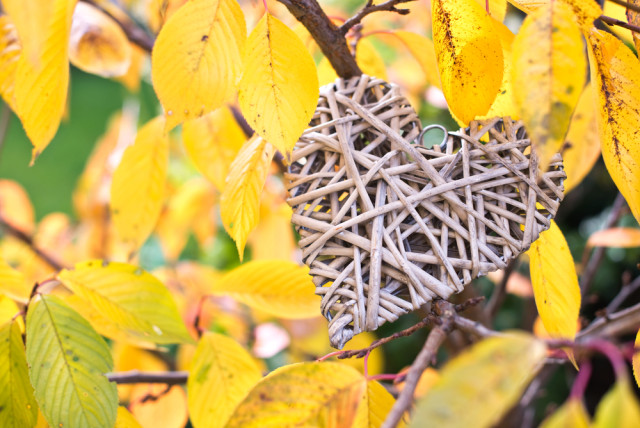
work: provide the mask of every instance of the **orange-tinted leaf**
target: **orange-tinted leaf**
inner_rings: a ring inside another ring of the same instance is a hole
[[[627,227],[616,227],[613,228],[597,231],[590,236],[587,242],[587,246],[592,247],[618,247],[623,248],[640,247],[640,229]]]
[[[17,229],[29,235],[33,233],[35,227],[34,210],[30,200],[24,188],[18,183],[12,180],[0,179],[0,216],[7,222]]]
[[[134,386],[131,396],[131,402],[129,408],[133,416],[139,423],[142,427],[149,428],[161,427],[164,428],[183,428],[186,424],[188,419],[187,400],[186,394],[184,390],[181,386],[174,386],[170,387],[162,384],[139,384]],[[144,401],[145,397],[152,397]]]

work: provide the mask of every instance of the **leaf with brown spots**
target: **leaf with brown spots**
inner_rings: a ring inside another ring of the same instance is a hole
[[[473,0],[434,0],[432,4],[432,12],[433,38],[443,91],[450,110],[462,123],[467,124],[477,116],[485,115],[489,110],[500,88],[503,79],[503,53],[500,39],[495,31],[492,19],[480,5]]]
[[[592,80],[597,92],[598,125],[604,162],[614,182],[627,201],[636,220],[640,221],[640,149],[640,80],[640,62],[627,46],[612,35],[594,29],[588,37]]]
[[[267,426],[278,427],[289,427],[294,426],[347,428],[351,427],[358,409],[366,395],[367,383],[365,377],[349,366],[337,363],[315,362],[288,365],[275,370],[257,384],[235,411],[226,427],[259,428]]]
[[[571,7],[558,1],[554,1],[547,6],[539,7],[526,18],[513,43],[513,66],[512,73],[515,104],[519,110],[539,159],[540,170],[546,170],[552,157],[560,150],[564,142],[573,111],[577,103],[586,80],[586,61],[582,36]]]
[[[628,8],[626,12],[628,22],[633,25],[640,26],[640,13],[632,10]],[[636,48],[636,51],[640,51],[640,35],[636,32],[632,32],[634,44]],[[628,0],[629,3],[636,6],[640,6],[640,0]]]

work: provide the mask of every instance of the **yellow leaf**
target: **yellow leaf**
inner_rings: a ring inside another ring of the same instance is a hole
[[[509,116],[515,120],[519,119],[519,114],[513,99],[512,68],[512,47],[515,36],[507,26],[497,21],[493,21],[494,28],[500,40],[503,54],[504,67],[502,81],[496,97],[485,117],[488,118]]]
[[[244,58],[245,62],[242,77],[239,83],[239,102],[241,109],[247,120],[254,130],[277,149],[288,156],[297,140],[308,125],[317,105],[319,90],[315,64],[307,49],[295,33],[275,17],[266,13],[251,33],[248,39]]]
[[[432,15],[433,37],[443,91],[449,107],[453,115],[466,124],[478,116],[485,115],[490,109],[502,83],[504,62],[500,40],[495,31],[492,19],[480,5],[473,0],[434,0],[432,4]]]
[[[15,302],[10,298],[4,295],[0,294],[0,326],[8,322],[12,322],[16,323],[19,327],[20,331],[23,332],[25,327],[23,321],[22,312]]]
[[[0,293],[1,293],[21,303],[25,304],[28,302],[32,287],[27,281],[23,273],[13,268],[0,257]]]
[[[182,137],[187,154],[198,170],[209,180],[214,184],[219,191],[223,191],[228,171],[231,163],[247,139],[244,133],[236,121],[228,107],[222,107],[198,119],[188,121],[183,124]]]
[[[156,231],[166,258],[170,261],[177,260],[186,244],[190,233],[199,217],[212,218],[215,205],[215,197],[213,188],[210,183],[200,177],[196,177],[182,184],[175,194],[171,197],[166,210],[161,218]]]
[[[130,251],[134,251],[142,245],[153,229],[157,221],[161,211],[164,196],[166,175],[168,166],[169,140],[164,131],[164,121],[162,117],[157,117],[149,122],[139,130],[134,143],[125,150],[121,161],[114,173],[111,188],[110,210],[114,224],[121,240],[130,247]]]
[[[277,196],[266,187],[263,193],[260,208],[260,220],[257,226],[249,237],[249,241],[251,248],[252,260],[278,259],[287,260],[293,260],[297,247],[296,242],[291,224],[292,211],[290,207],[279,195]]]
[[[69,270],[62,270],[56,277],[61,281],[97,313],[126,335],[134,344],[140,341],[147,341],[160,344],[166,344],[192,341],[179,314],[172,296],[163,284],[152,275],[134,266],[122,263],[104,263],[98,260],[82,263]]]
[[[572,7],[573,11],[582,31],[588,33],[593,26],[594,21],[600,16],[602,15],[602,10],[597,2],[589,0],[557,0]],[[531,13],[544,6],[548,6],[552,2],[549,0],[507,0],[514,6],[527,13]]]
[[[545,420],[540,426],[540,428],[589,428],[590,426],[589,416],[582,402],[578,399],[571,399],[570,399]]]
[[[119,406],[117,412],[117,416],[115,426],[114,428],[142,428],[142,427],[125,407]]]
[[[581,301],[581,295],[576,272],[574,262],[563,234],[552,219],[550,228],[540,234],[538,240],[534,241],[527,253],[530,258],[530,272],[536,305],[544,326],[551,337],[573,339],[576,335]]]
[[[224,427],[227,421],[237,406],[246,396],[253,387],[262,377],[260,370],[250,354],[233,339],[218,333],[206,333],[201,339],[193,359],[187,384],[189,410],[192,423],[197,428],[209,428]]]
[[[142,49],[136,45],[129,43],[131,50],[131,58],[129,66],[125,74],[116,78],[116,80],[122,83],[130,92],[134,93],[138,92],[140,85],[142,68],[146,58],[147,53]]]
[[[640,419],[640,404],[634,393],[629,381],[626,377],[624,378],[619,378],[614,386],[607,392],[598,405],[594,418],[593,428],[608,428],[612,427],[619,428],[636,428]]]
[[[220,206],[221,219],[226,230],[236,243],[239,255],[242,261],[245,243],[250,232],[258,224],[260,194],[264,186],[274,152],[273,146],[260,137],[255,136],[240,149],[236,158],[231,165],[224,190],[221,195]]]
[[[361,39],[356,46],[356,62],[366,74],[386,80],[388,80],[386,69],[383,59],[377,51],[374,45],[367,39]]]
[[[592,79],[597,90],[598,126],[604,162],[614,182],[627,201],[631,210],[637,221],[640,221],[640,152],[640,93],[640,82],[637,78],[640,74],[640,63],[630,50],[618,39],[607,33],[594,30],[589,35],[591,73]]]
[[[95,7],[87,3],[81,2],[75,8],[69,43],[69,58],[72,64],[84,71],[105,77],[112,77],[124,75],[127,71],[131,62],[132,52],[128,38],[118,23]]]
[[[452,427],[468,427],[481,428],[493,426],[517,401],[546,358],[546,347],[544,343],[527,334],[521,333],[510,333],[504,336],[489,338],[477,343],[447,363],[441,371],[439,380],[422,399],[417,402],[415,414],[412,419],[411,427],[423,427],[426,420],[430,425],[441,428]]]
[[[0,95],[14,112],[17,110],[15,103],[14,94],[15,74],[19,57],[20,57],[21,49],[16,29],[8,15],[2,15],[0,18]]]
[[[30,0],[31,7],[21,4],[17,7],[22,10],[22,23],[14,19],[23,48],[17,66],[15,82],[15,94],[17,113],[27,134],[33,145],[31,165],[50,142],[57,130],[66,107],[69,75],[68,54],[68,46],[71,21],[76,0],[53,0],[46,2]],[[11,8],[6,7],[12,17]],[[24,20],[32,22],[25,25]],[[30,47],[34,40],[36,45]],[[39,26],[37,30],[31,26]]]
[[[17,29],[21,44],[30,61],[37,62],[46,42],[50,35],[48,26],[51,22],[51,18],[54,13],[56,0],[51,1],[33,0],[2,0],[2,6],[9,16]]]
[[[571,8],[562,2],[554,1],[548,6],[538,8],[527,17],[514,41],[513,50],[513,78],[514,99],[533,145],[539,158],[539,169],[546,170],[553,155],[561,150],[567,132],[573,111],[577,103],[586,80],[586,61],[581,33]]]
[[[350,428],[356,416],[358,407],[366,390],[366,379],[353,368],[337,363],[320,362],[287,365],[274,371],[258,383],[236,410],[229,421],[227,427],[260,428],[268,426],[279,427],[289,427],[293,426]]]
[[[640,351],[636,351],[633,355],[632,360],[633,371],[634,377],[639,388],[640,386]],[[638,350],[640,347],[640,329],[636,336],[634,347]]]
[[[315,288],[308,273],[309,269],[305,266],[299,266],[292,262],[281,260],[253,261],[244,264],[228,273],[219,281],[214,284],[211,290],[214,294],[221,294],[228,295],[241,302],[253,308],[258,309],[280,318],[290,319],[315,317],[320,315],[319,303],[320,299],[314,293]]]
[[[112,351],[114,359],[114,372],[136,370],[156,372],[167,371],[169,368],[167,363],[161,359],[161,357],[147,350],[141,348],[126,344],[126,341],[121,341],[116,339]],[[118,384],[118,390],[119,400],[122,402],[130,402],[132,390],[134,389],[134,385],[122,384]],[[92,319],[88,319],[91,323]]]
[[[598,231],[590,236],[587,242],[587,247],[614,247],[625,248],[640,247],[640,229],[628,227],[616,227]]]
[[[564,182],[565,194],[577,186],[591,170],[599,157],[601,152],[600,143],[597,126],[595,98],[593,91],[593,86],[590,82],[585,88],[579,100],[573,115],[566,138],[563,154],[564,169],[567,176]]]
[[[201,116],[218,108],[233,95],[235,82],[241,68],[243,47],[246,39],[246,30],[244,16],[236,0],[191,0],[179,9],[170,17],[162,28],[155,43],[152,55],[152,77],[155,90],[164,108],[168,130],[183,121]]]
[[[133,389],[131,400],[129,408],[136,420],[145,428],[184,428],[188,420],[187,399],[185,391],[181,386],[177,385],[172,386],[167,390],[167,385],[157,384],[136,384]],[[160,397],[155,400],[144,399],[149,396]]]
[[[430,391],[433,386],[440,378],[440,373],[435,369],[429,366],[421,375],[415,390],[414,393],[414,398],[419,398],[423,396]],[[401,392],[405,387],[405,380],[395,384],[396,388]],[[409,371],[409,367],[407,367],[403,369],[397,374],[405,374]]]
[[[36,423],[38,412],[37,404],[34,397],[33,388],[30,383],[24,345],[20,328],[17,323],[8,321],[0,327],[0,410],[0,425],[4,428],[16,428],[33,427]]]
[[[376,381],[367,381],[367,385],[364,396],[358,408],[357,413],[352,428],[377,428],[381,426],[392,407],[395,402],[394,397],[388,392],[386,388]],[[401,421],[396,427],[403,427],[406,425]]]
[[[507,9],[507,0],[489,0],[488,9],[487,11],[492,18],[494,18],[498,22],[502,23],[505,17]],[[481,7],[486,9],[486,0],[475,0]]]
[[[418,62],[426,76],[429,83],[434,86],[441,88],[440,78],[438,68],[434,45],[432,40],[421,35],[407,31],[397,30],[392,33],[392,34],[399,38]]]
[[[632,19],[634,11],[628,10],[632,13],[628,16],[626,7],[610,1],[604,1],[602,14],[609,17],[625,22],[629,19],[629,23],[633,24]],[[626,43],[630,44],[634,43],[632,34],[634,33],[630,30],[619,26],[608,26],[607,29],[611,31]]]

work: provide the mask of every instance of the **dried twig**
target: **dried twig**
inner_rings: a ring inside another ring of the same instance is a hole
[[[612,314],[596,318],[589,326],[578,333],[576,337],[576,342],[582,342],[596,337],[611,338],[624,334],[635,333],[640,325],[640,303]]]
[[[599,247],[594,250],[590,259],[588,259],[588,254],[589,248],[585,248],[582,259],[582,264],[584,267],[584,271],[580,279],[580,284],[583,297],[587,294],[592,282],[605,254],[605,248]],[[622,194],[618,193],[611,212],[607,221],[604,227],[606,229],[613,227],[615,225],[622,215],[626,202]]]
[[[32,237],[27,234],[23,231],[15,227],[0,215],[0,228],[4,229],[6,233],[12,236],[27,245],[31,250],[35,254],[42,260],[55,270],[61,270],[65,268],[63,264],[56,260],[55,258],[36,246]]]
[[[354,357],[361,358],[374,349],[400,337],[405,337],[410,335],[422,328],[428,325],[434,321],[434,317],[430,315],[414,325],[404,330],[395,333],[387,337],[378,339],[372,343],[369,347],[357,350],[352,350],[344,351],[338,354],[338,358],[342,359]]]
[[[143,372],[135,370],[125,372],[109,373],[105,376],[111,381],[120,384],[151,383],[160,383],[170,385],[182,384],[186,383],[188,376],[188,371],[158,372]]]
[[[384,422],[381,427],[384,428],[391,428],[396,427],[413,402],[413,398],[416,387],[421,375],[424,371],[432,362],[438,350],[453,327],[452,321],[455,314],[454,306],[449,302],[441,300],[434,303],[436,313],[440,316],[441,324],[434,327],[431,331],[422,349],[411,366],[406,376],[405,385]]]
[[[606,308],[607,313],[611,313],[615,311],[624,303],[626,299],[640,288],[640,276],[633,281],[629,284],[623,286],[620,291],[615,297],[609,304]]]
[[[503,272],[503,277],[500,283],[495,288],[485,308],[485,314],[488,319],[492,320],[496,315],[506,296],[506,288],[508,281],[518,264],[518,258],[515,258],[509,262]]]
[[[364,17],[372,13],[380,11],[388,11],[397,13],[401,15],[405,15],[409,13],[410,9],[398,9],[396,5],[416,1],[414,0],[389,0],[383,3],[374,5],[372,0],[368,0],[364,7],[355,15],[347,20],[340,28],[340,32],[344,35],[354,26],[360,23]]]
[[[456,314],[452,319],[455,327],[460,330],[473,335],[480,338],[483,338],[501,335],[501,333],[495,330],[490,329],[480,323],[461,316]]]

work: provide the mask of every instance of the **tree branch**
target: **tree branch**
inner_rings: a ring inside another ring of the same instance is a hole
[[[503,272],[503,277],[499,284],[497,284],[485,308],[485,316],[490,320],[494,319],[506,296],[506,286],[511,275],[519,263],[519,259],[516,257],[508,263]]]
[[[633,281],[629,284],[623,286],[620,291],[615,297],[609,304],[606,308],[607,314],[615,311],[623,304],[625,300],[637,290],[640,289],[640,276]]]
[[[304,25],[316,42],[335,70],[338,76],[344,78],[348,78],[361,75],[362,73],[355,60],[348,48],[344,35],[341,31],[326,15],[316,0],[277,0],[281,3],[284,4],[296,19]]]
[[[109,373],[105,376],[112,382],[119,384],[151,383],[160,383],[170,385],[185,384],[189,375],[187,371],[163,372],[143,372],[136,370],[130,370],[132,371]]]
[[[27,245],[31,250],[35,254],[52,268],[58,271],[63,269],[66,267],[53,257],[39,248],[36,247],[32,237],[27,234],[23,231],[17,228],[8,222],[0,215],[0,228],[4,229],[7,234],[12,236]]]
[[[363,18],[372,13],[379,11],[386,11],[395,12],[401,15],[405,15],[409,13],[410,9],[399,9],[395,6],[399,4],[411,2],[416,0],[389,0],[384,3],[374,5],[372,0],[368,0],[364,7],[355,15],[347,20],[339,29],[342,35],[346,35],[350,29],[361,22]]]
[[[423,347],[411,366],[406,376],[405,385],[381,427],[382,428],[392,428],[397,426],[404,414],[412,404],[415,390],[421,376],[424,371],[432,362],[436,355],[438,350],[453,327],[452,320],[456,313],[453,305],[446,301],[441,300],[434,303],[435,311],[440,317],[441,324],[434,327],[431,331]]]

